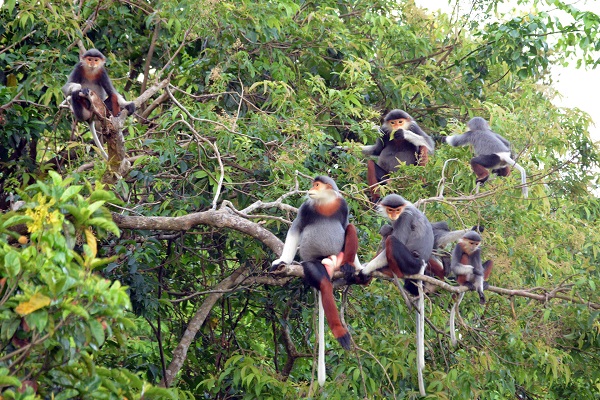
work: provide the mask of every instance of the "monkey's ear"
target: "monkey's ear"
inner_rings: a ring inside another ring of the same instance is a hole
[[[485,229],[486,228],[482,225],[477,225],[473,226],[471,230],[481,233],[483,233]]]

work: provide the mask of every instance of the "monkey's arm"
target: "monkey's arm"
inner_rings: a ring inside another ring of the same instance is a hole
[[[480,249],[478,249],[469,256],[469,262],[471,263],[473,270],[473,274],[475,275],[482,276],[484,272],[481,260],[481,253]]]
[[[387,266],[387,261],[386,252],[382,251],[372,260],[365,265],[363,267],[360,273],[366,275],[368,275],[375,271],[384,267]]]
[[[404,139],[408,141],[416,146],[421,147],[421,146],[426,147],[431,154],[434,150],[434,144],[432,139],[428,136],[426,137],[409,130],[404,130]]]
[[[448,231],[435,236],[435,248],[443,248],[450,243],[457,241],[462,237],[468,232],[472,229],[466,229],[464,230]]]
[[[451,263],[450,267],[452,272],[456,275],[467,275],[473,273],[473,266],[469,265],[465,265],[460,262],[463,254],[463,251],[460,245],[461,244],[457,244],[454,249],[452,253],[451,259]]]
[[[470,136],[470,132],[468,132],[464,134],[454,135],[446,137],[446,142],[450,145],[455,147],[459,146],[463,146],[469,144],[471,140]]]
[[[361,146],[361,150],[363,155],[370,156],[376,156],[380,155],[381,152],[385,146],[384,147],[384,142],[382,138],[378,138],[375,144],[373,145]]]
[[[296,253],[297,249],[300,239],[300,230],[293,226],[297,220],[295,220],[287,234],[283,249],[280,258],[279,258],[272,262],[272,266],[275,267],[283,263],[290,264],[293,260]]]
[[[77,90],[81,90],[82,86],[80,84],[82,80],[81,74],[79,70],[82,68],[79,63],[77,64],[68,78],[67,82],[61,89],[66,98],[67,97],[70,96],[72,92]]]

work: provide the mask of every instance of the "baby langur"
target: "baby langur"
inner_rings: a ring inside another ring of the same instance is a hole
[[[434,151],[434,141],[421,129],[417,123],[409,114],[402,110],[394,109],[385,116],[383,124],[379,129],[382,135],[375,144],[361,147],[363,155],[372,156],[377,156],[377,161],[367,160],[367,179],[371,192],[372,200],[376,202],[379,198],[379,184],[383,183],[389,175],[397,170],[401,164],[425,166],[428,161],[428,155]]]
[[[485,281],[489,276],[494,263],[490,260],[482,265],[480,245],[481,241],[481,237],[476,231],[468,231],[458,242],[453,251],[451,261],[451,270],[457,277],[457,282],[462,285],[469,287],[470,290],[475,290],[479,293],[480,304],[485,304],[485,297],[484,295]]]
[[[489,169],[499,176],[509,176],[511,166],[519,170],[521,174],[522,193],[524,198],[528,198],[528,189],[526,181],[526,173],[524,169],[511,158],[510,144],[505,138],[491,130],[486,120],[480,117],[474,117],[467,124],[469,131],[463,134],[446,137],[444,141],[453,146],[461,146],[470,144],[473,148],[475,155],[470,161],[472,169],[476,175],[476,183],[480,185],[484,184],[489,177]]]
[[[318,176],[314,179],[312,188],[308,192],[308,198],[300,207],[296,218],[288,231],[281,256],[272,263],[272,270],[283,264],[290,264],[294,259],[297,249],[301,258],[306,283],[319,291],[319,330],[322,331],[324,313],[332,333],[343,348],[350,349],[350,334],[340,319],[333,294],[332,278],[335,271],[340,269],[349,275],[354,275],[355,267],[361,267],[357,257],[358,239],[355,227],[348,222],[349,212],[347,204],[340,194],[337,186],[333,179],[325,176]],[[324,335],[319,333],[318,381],[322,386],[325,381],[324,340]]]
[[[95,143],[101,152],[104,158],[108,160],[108,156],[104,150],[96,132],[94,124],[94,117],[89,96],[90,90],[105,104],[95,103],[94,106],[103,115],[105,106],[113,116],[118,116],[121,112],[121,106],[128,111],[128,115],[132,115],[135,110],[135,106],[133,102],[126,101],[115,89],[110,79],[104,66],[106,58],[101,52],[95,49],[90,49],[83,54],[71,73],[66,84],[62,88],[65,97],[69,98],[71,107],[77,121],[88,122]]]

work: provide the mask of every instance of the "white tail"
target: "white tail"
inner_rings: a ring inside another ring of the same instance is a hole
[[[424,302],[423,284],[422,281],[417,281],[418,292],[419,294],[416,315],[416,331],[417,359],[418,379],[420,394],[422,396],[426,396],[426,394],[423,376],[423,371],[425,366],[424,351],[424,325],[425,321],[424,314],[425,313]],[[421,268],[420,274],[423,274],[425,267]]]
[[[93,139],[98,149],[102,156],[105,160],[108,160],[108,155],[104,149],[101,142],[100,142],[99,138],[95,129],[95,125],[94,121],[92,121],[88,124],[93,137]]]
[[[449,321],[450,329],[450,335],[451,343],[452,347],[456,347],[457,343],[456,335],[455,330],[455,317],[458,311],[458,307],[464,296],[465,292],[461,292],[463,293],[460,293],[456,302],[453,306],[451,310]]]
[[[515,168],[519,171],[521,175],[522,193],[524,198],[528,198],[528,190],[526,176],[526,170],[522,167],[515,161],[511,158],[509,153],[498,153],[502,161],[511,166]]]
[[[325,359],[325,344],[324,337],[325,333],[324,324],[324,310],[322,300],[322,296],[320,291],[318,291],[318,304],[319,308],[318,315],[318,370],[317,372],[318,382],[320,386],[323,386],[326,380]]]

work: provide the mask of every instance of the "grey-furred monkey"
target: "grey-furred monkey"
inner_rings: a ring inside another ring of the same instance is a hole
[[[104,150],[96,132],[94,125],[94,117],[91,110],[90,91],[94,92],[92,96],[97,95],[113,116],[118,116],[121,112],[121,107],[125,108],[130,116],[135,110],[135,106],[133,102],[126,101],[115,89],[110,79],[104,66],[106,58],[101,52],[96,49],[90,49],[83,54],[71,73],[66,84],[62,88],[63,94],[70,100],[70,104],[77,121],[83,121],[88,122],[95,143],[106,160],[108,156]]]
[[[377,161],[367,160],[367,180],[371,191],[372,201],[379,200],[378,185],[386,180],[388,175],[396,171],[401,164],[425,166],[428,161],[428,155],[433,153],[435,144],[431,137],[424,132],[410,115],[403,110],[393,109],[384,117],[384,121],[379,130],[382,135],[374,145],[361,146],[362,154],[368,156],[377,156]]]
[[[510,173],[510,167],[515,167],[521,174],[522,193],[524,198],[528,198],[528,190],[526,180],[526,173],[524,169],[511,158],[510,143],[500,135],[492,131],[484,118],[480,117],[474,117],[467,124],[469,131],[463,134],[445,137],[445,141],[452,146],[461,146],[470,144],[473,148],[475,155],[470,161],[472,169],[476,175],[476,181],[479,185],[485,183],[489,177],[489,169],[500,176],[508,176]]]
[[[319,332],[318,380],[320,385],[324,385],[325,379],[324,345],[323,318],[324,313],[333,334],[343,348],[350,349],[351,338],[348,330],[342,323],[336,306],[331,279],[335,270],[341,270],[350,276],[354,276],[355,268],[361,268],[357,255],[358,245],[358,237],[355,227],[348,222],[349,214],[347,203],[342,197],[334,180],[326,176],[316,176],[313,181],[313,186],[308,192],[308,198],[300,207],[296,218],[288,231],[281,256],[272,263],[272,270],[283,264],[290,264],[298,251],[302,260],[305,282],[319,291]]]
[[[380,231],[385,240],[384,249],[378,255],[361,269],[359,275],[368,275],[377,269],[391,278],[394,274],[401,279],[406,275],[413,275],[423,271],[432,254],[434,239],[432,228],[426,216],[409,202],[397,194],[389,194],[382,199],[378,207],[381,214],[392,221],[391,230]],[[404,287],[412,294],[419,294],[413,281],[407,280]]]
[[[462,285],[469,287],[470,290],[475,290],[479,293],[480,304],[485,304],[485,298],[484,294],[485,282],[488,278],[491,272],[493,265],[491,259],[482,265],[481,259],[481,251],[480,249],[481,237],[476,231],[468,231],[458,242],[453,251],[451,261],[451,272],[457,276],[457,282]]]

